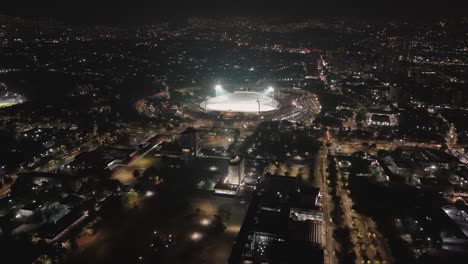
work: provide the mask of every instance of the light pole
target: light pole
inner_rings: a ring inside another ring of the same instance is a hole
[[[258,114],[260,114],[260,101],[258,97],[257,100],[256,100],[258,104]]]
[[[217,97],[218,96],[218,92],[222,89],[222,86],[218,84],[218,85],[215,86],[215,96]]]

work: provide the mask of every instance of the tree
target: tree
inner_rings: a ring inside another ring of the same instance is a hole
[[[223,222],[225,222],[229,220],[232,214],[231,209],[231,208],[225,206],[221,206],[218,208],[218,212],[217,214],[219,215]]]
[[[356,263],[357,256],[356,255],[354,251],[352,251],[347,253],[342,256],[341,261],[343,263],[348,263],[353,264],[351,263]]]
[[[159,172],[159,171],[155,166],[151,166],[145,170],[142,175],[142,176],[150,178],[148,177],[151,177],[156,176]]]
[[[223,221],[219,215],[214,215],[214,217],[213,226],[215,231],[222,232],[226,229],[226,227],[223,222]]]
[[[72,238],[71,237],[70,242],[71,249],[75,250],[79,248],[77,247],[79,247],[77,242],[76,239],[77,238]]]
[[[13,178],[9,176],[5,176],[4,181],[5,184],[9,184],[13,182]]]
[[[377,149],[377,156],[382,157],[382,158],[387,156],[391,154],[391,152],[387,150],[383,149],[379,149],[378,151]]]
[[[110,198],[106,200],[106,201],[101,208],[100,213],[100,214],[103,218],[113,222],[116,222],[122,219],[119,217],[122,215],[123,211],[123,206],[122,199],[117,197]],[[127,195],[131,194],[136,195],[135,193],[128,193]],[[124,199],[131,199],[128,197],[124,197]]]
[[[355,120],[358,126],[358,127],[362,127],[365,120],[367,111],[366,110],[363,106],[359,106],[359,108],[357,112]]]

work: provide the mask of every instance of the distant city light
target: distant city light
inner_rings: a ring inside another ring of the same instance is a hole
[[[151,191],[147,191],[145,194],[146,197],[152,197],[154,194],[155,193]]]

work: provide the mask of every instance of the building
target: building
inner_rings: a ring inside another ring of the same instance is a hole
[[[373,110],[375,111],[370,111],[366,113],[366,125],[369,126],[397,126],[399,123],[398,118],[398,114],[388,111],[377,111]]]
[[[27,197],[32,198],[44,192],[50,195],[56,192],[53,190],[64,190],[70,192],[75,192],[79,190],[82,186],[82,179],[71,175],[57,173],[35,172],[26,172],[22,173],[19,173],[16,180],[14,185],[11,188],[11,197]]]
[[[243,182],[245,177],[244,173],[245,167],[245,161],[243,156],[236,156],[229,161],[228,173],[227,180],[224,182],[231,184],[235,184],[239,185]]]
[[[237,194],[241,185],[244,181],[245,177],[245,161],[244,156],[237,156],[229,160],[228,175],[222,180],[218,181],[214,188],[216,194],[236,195]]]
[[[323,215],[320,209],[320,189],[305,186],[298,181],[296,177],[282,176],[275,176],[267,174],[263,183],[259,187],[251,202],[242,226],[232,250],[228,263],[232,264],[245,263],[323,263],[324,259],[323,250],[324,243],[322,225]]]
[[[111,170],[115,168],[116,166],[127,163],[136,152],[136,150],[132,149],[126,149],[106,147],[101,147],[89,152],[83,152],[77,155],[74,160],[62,168],[63,171],[69,172],[69,171],[73,172],[94,171]]]
[[[190,127],[185,130],[180,134],[179,139],[179,144],[180,142],[182,152],[186,154],[192,155],[196,157],[198,155],[199,149],[198,143],[197,132],[194,128]]]
[[[468,252],[468,214],[464,211],[456,208],[456,207],[450,205],[442,207],[442,209],[447,217],[448,223],[443,230],[440,235],[442,240],[442,248],[449,251]]]
[[[442,172],[447,171],[445,174],[459,167],[459,160],[455,157],[443,151],[428,148],[410,147],[398,147],[390,155],[384,158],[385,166],[388,168],[392,175],[398,176],[402,178],[409,178],[414,176],[418,178],[431,177],[435,177]]]

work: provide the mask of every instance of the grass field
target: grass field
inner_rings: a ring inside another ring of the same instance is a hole
[[[5,102],[0,102],[0,108],[8,107],[16,104],[17,103]]]

